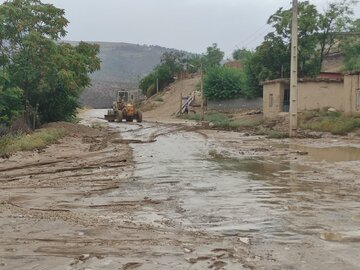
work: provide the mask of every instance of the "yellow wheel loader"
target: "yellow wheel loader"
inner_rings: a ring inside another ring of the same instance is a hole
[[[117,94],[116,99],[113,103],[112,109],[108,110],[108,112],[105,116],[105,119],[109,121],[109,122],[113,122],[116,120],[121,123],[124,119],[128,122],[135,120],[140,123],[141,121],[142,123],[142,112],[136,108],[134,100],[134,95],[132,94],[128,91],[118,91]]]

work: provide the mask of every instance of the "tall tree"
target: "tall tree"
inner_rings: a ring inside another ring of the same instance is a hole
[[[233,59],[235,60],[242,61],[246,61],[250,56],[251,58],[251,51],[247,50],[249,49],[243,48],[242,49],[238,49],[233,52],[232,55]]]
[[[341,44],[341,50],[344,54],[345,55],[344,64],[344,70],[347,71],[356,71],[360,70],[360,19],[358,19],[353,22],[348,36],[346,36]]]
[[[99,47],[91,44],[81,43],[77,46],[59,43],[59,39],[66,34],[65,28],[68,22],[64,16],[64,11],[50,4],[45,4],[38,0],[10,0],[0,5],[0,63],[2,72],[8,76],[8,83],[2,89],[15,89],[20,88],[24,93],[25,99],[24,104],[28,104],[39,109],[40,118],[44,121],[68,120],[75,112],[78,105],[77,100],[82,90],[91,83],[88,74],[100,68],[100,61],[98,57]]]
[[[223,61],[224,55],[224,51],[223,53],[215,42],[213,45],[207,48],[207,52],[206,53],[203,57],[203,61],[205,65],[206,68],[212,68],[210,67],[220,66],[222,59]]]
[[[314,76],[320,72],[322,64],[325,58],[339,41],[338,33],[347,31],[351,25],[354,5],[358,1],[354,0],[341,0],[343,1],[330,3],[325,11],[321,13],[317,10],[316,6],[306,1],[299,3],[299,12],[298,45],[299,73],[303,76]],[[291,40],[291,19],[292,9],[284,10],[281,8],[269,18],[268,23],[273,26],[275,30],[271,35],[282,40],[283,44],[289,47]]]
[[[180,72],[184,71],[184,70],[188,64],[188,60],[184,53],[176,51],[169,51],[171,52],[166,52],[162,55],[161,59],[160,64],[155,67],[151,73],[142,78],[139,84],[139,87],[145,95],[150,96],[156,93],[156,83],[158,83],[160,90],[166,86],[173,81],[174,76]]]

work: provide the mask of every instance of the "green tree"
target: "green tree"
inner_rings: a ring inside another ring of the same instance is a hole
[[[207,52],[206,53],[203,57],[203,61],[205,68],[209,68],[217,66],[220,66],[222,59],[223,61],[224,56],[224,52],[221,51],[216,43],[213,44],[213,45],[207,48]]]
[[[11,88],[1,89],[0,87],[0,124],[2,123],[6,124],[10,122],[15,118],[19,117],[21,113],[23,104],[23,93],[21,89],[17,88]]]
[[[44,4],[38,0],[12,0],[0,5],[0,19],[1,25],[0,38],[1,70],[8,75],[8,83],[5,87],[22,89],[25,97],[24,105],[28,104],[39,109],[40,119],[45,122],[69,119],[74,115],[78,106],[78,98],[82,90],[91,83],[88,74],[100,68],[100,61],[97,55],[99,51],[99,46],[84,43],[74,46],[59,43],[58,40],[66,34],[65,28],[68,23],[64,16],[64,11],[49,4]]]
[[[233,52],[232,55],[234,60],[237,60],[242,62],[248,60],[249,57],[251,57],[252,52],[245,48],[241,48],[243,49],[238,49]]]
[[[167,66],[168,69],[174,74],[183,71],[186,61],[185,54],[182,52],[174,51],[172,51],[163,53],[161,59],[161,66]]]
[[[218,100],[231,99],[242,96],[245,96],[245,92],[243,90],[243,78],[242,74],[239,70],[227,67],[215,66],[217,67],[208,68],[207,72],[204,78],[204,86],[205,96],[210,100]]]
[[[198,55],[192,55],[192,56],[186,59],[186,63],[185,68],[186,66],[186,71],[190,73],[195,73],[199,71],[201,67],[201,63],[203,62],[202,56]]]
[[[360,30],[360,19],[353,21],[349,34],[351,35],[346,36],[341,44],[341,50],[344,54],[345,58],[344,61],[344,70],[347,71],[356,71],[360,70],[360,38],[359,34]]]
[[[298,58],[299,64],[298,68],[300,76],[315,76],[321,71],[322,63],[327,55],[331,53],[340,43],[343,51],[345,52],[347,69],[353,70],[358,67],[358,57],[360,49],[355,37],[346,38],[346,43],[339,32],[358,31],[357,23],[352,20],[353,9],[354,5],[357,1],[349,0],[344,0],[334,3],[330,3],[324,12],[319,12],[314,5],[306,1],[299,3],[298,54]],[[262,42],[251,55],[247,55],[246,51],[238,50],[234,52],[234,57],[241,58],[245,54],[244,67],[244,90],[248,96],[260,96],[262,93],[260,84],[263,81],[271,79],[286,78],[290,77],[290,53],[292,9],[285,10],[280,8],[269,18],[268,23],[274,27],[274,31],[267,34]]]
[[[156,84],[158,80],[160,90],[164,88],[174,80],[174,76],[179,73],[185,70],[186,66],[189,66],[188,61],[184,53],[175,51],[169,51],[171,52],[166,52],[162,55],[161,59],[160,64],[155,67],[153,71],[140,80],[139,87],[144,95],[150,96],[156,93]]]
[[[299,11],[298,46],[299,50],[298,52],[299,72],[301,76],[316,76],[320,71],[325,58],[339,42],[339,38],[337,34],[340,32],[348,31],[352,21],[353,10],[354,4],[358,2],[354,0],[344,0],[334,3],[330,3],[325,11],[321,13],[317,10],[316,6],[306,1],[299,3]],[[281,8],[269,18],[268,23],[275,28],[274,32],[270,33],[276,40],[281,39],[282,43],[281,46],[285,45],[290,49],[291,35],[291,23],[292,9],[284,10]],[[287,52],[291,51],[288,48]]]

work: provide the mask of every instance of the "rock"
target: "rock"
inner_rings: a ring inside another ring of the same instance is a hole
[[[239,239],[242,243],[246,244],[250,244],[250,238],[246,237],[240,237]]]
[[[338,111],[334,108],[329,108],[328,111],[331,112],[336,112]]]
[[[196,262],[199,261],[195,258],[187,258],[186,261],[187,261],[192,264],[198,263]]]
[[[184,251],[187,253],[191,253],[192,251],[192,250],[188,248],[184,248]]]
[[[85,261],[90,258],[90,254],[82,254],[79,258],[80,261]]]

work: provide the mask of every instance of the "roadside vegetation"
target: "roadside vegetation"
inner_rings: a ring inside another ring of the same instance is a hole
[[[155,67],[151,73],[142,78],[140,82],[139,87],[142,91],[142,93],[148,97],[150,97],[156,94],[157,88],[161,91],[167,86],[174,81],[174,77],[180,74],[185,73],[195,73],[200,72],[201,67],[205,70],[216,66],[220,66],[221,61],[223,60],[224,54],[217,46],[217,44],[213,44],[213,45],[207,48],[206,54],[202,56],[186,54],[181,52],[175,51],[166,52],[162,55],[161,59],[160,64]]]
[[[311,111],[305,112],[301,118],[301,128],[309,130],[317,131],[322,132],[329,132],[335,135],[345,135],[350,132],[360,129],[360,118],[345,116],[339,112],[330,112],[326,110],[315,110]]]
[[[65,129],[45,128],[47,129],[40,129],[31,134],[18,134],[14,135],[10,134],[0,137],[0,157],[7,157],[19,151],[30,151],[38,149],[42,149],[49,145],[54,143],[65,136],[67,133]]]
[[[344,66],[346,71],[358,70],[360,67],[360,51],[359,40],[360,20],[353,18],[354,12],[354,8],[358,1],[350,0],[344,0],[336,2],[330,2],[323,11],[319,11],[315,4],[311,4],[310,1],[299,2],[298,63],[299,76],[304,77],[315,77],[320,73],[324,60],[335,51],[343,53],[345,57]],[[264,37],[264,41],[253,51],[244,48],[233,51],[233,58],[240,61],[243,67],[243,90],[253,96],[262,96],[262,90],[261,82],[274,79],[290,77],[291,33],[291,27],[292,9],[287,9],[279,8],[274,14],[269,17],[267,23],[273,27],[274,31],[270,32]]]
[[[154,98],[154,101],[160,102],[164,102],[164,98],[162,96],[158,96]]]
[[[156,79],[159,79],[160,90],[170,83],[176,74],[184,72],[189,73],[199,72],[202,65],[205,76],[204,88],[206,99],[213,100],[233,99],[238,97],[253,98],[262,96],[261,82],[280,78],[290,78],[290,60],[291,49],[290,45],[291,37],[291,25],[292,9],[279,8],[274,14],[270,16],[267,22],[274,30],[265,35],[264,40],[255,50],[249,50],[245,48],[238,49],[233,52],[233,59],[240,61],[241,66],[240,70],[221,66],[225,54],[214,44],[208,47],[205,53],[201,55],[186,56],[175,52],[164,54],[161,64],[154,69],[155,70],[141,80],[140,87],[148,97],[153,95],[156,91]],[[299,2],[299,55],[299,77],[316,77],[320,72],[325,58],[335,51],[344,53],[345,58],[344,66],[346,71],[358,70],[360,66],[360,46],[359,37],[356,33],[360,32],[360,21],[353,18],[356,0],[343,0],[329,3],[323,11],[319,10],[317,6],[309,1]]]
[[[10,0],[0,4],[0,24],[2,25],[0,37],[0,71],[0,126],[10,126],[14,120],[20,117],[30,117],[35,118],[39,124],[55,121],[69,120],[74,117],[79,106],[78,99],[81,93],[90,83],[89,74],[101,68],[98,56],[100,46],[81,42],[75,46],[59,41],[66,36],[67,19],[64,17],[65,11],[50,4],[43,3],[39,0]]]

